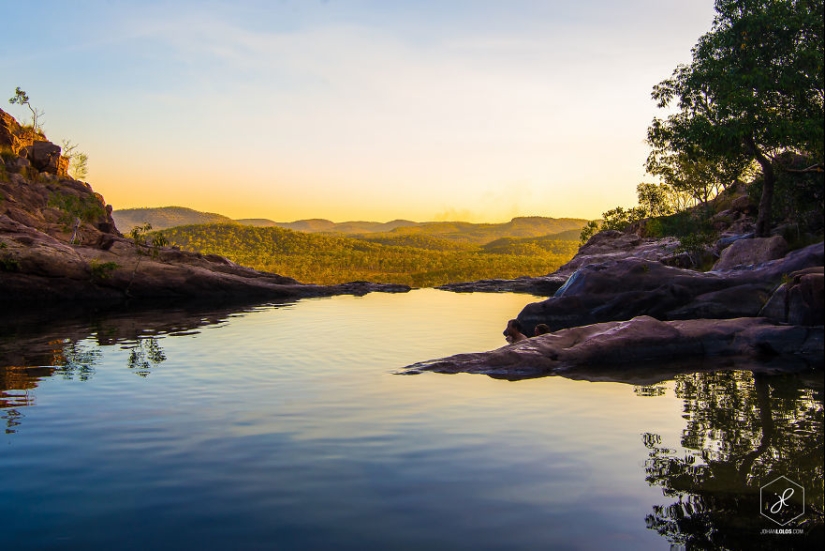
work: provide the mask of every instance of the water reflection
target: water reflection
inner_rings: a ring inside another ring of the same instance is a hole
[[[246,305],[217,305],[213,303],[191,302],[164,305],[163,310],[152,306],[134,307],[126,305],[92,308],[75,305],[64,305],[59,308],[13,309],[0,313],[0,419],[6,426],[6,433],[15,432],[23,417],[20,408],[35,405],[34,391],[44,378],[57,376],[69,380],[86,381],[93,377],[96,365],[102,360],[101,346],[118,345],[130,351],[126,367],[145,378],[168,358],[160,343],[162,336],[196,335],[205,327],[223,324],[230,318],[263,309],[283,307],[294,303],[289,302]]]
[[[136,344],[129,346],[130,351],[128,361],[128,367],[141,377],[147,377],[150,373],[152,368],[158,367],[161,363],[167,359],[165,354],[156,337],[146,337],[138,340]]]
[[[645,464],[645,480],[651,485],[660,487],[669,503],[655,505],[645,520],[648,528],[667,538],[672,544],[690,549],[748,549],[770,547],[789,548],[800,542],[786,539],[771,540],[761,532],[762,528],[777,527],[760,515],[760,487],[782,475],[804,486],[806,513],[793,527],[806,531],[806,544],[823,539],[823,381],[816,374],[807,378],[759,374],[737,371],[678,375],[674,387],[676,396],[684,401],[685,428],[681,434],[681,452],[664,444],[662,434],[644,433],[643,442],[650,454]]]

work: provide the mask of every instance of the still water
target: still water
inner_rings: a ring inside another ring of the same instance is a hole
[[[799,376],[758,376],[735,370],[675,374],[637,384],[575,380],[556,377],[509,381],[477,375],[398,375],[398,369],[418,361],[502,346],[504,323],[535,297],[513,294],[461,294],[419,289],[408,294],[326,298],[242,308],[182,307],[156,311],[71,315],[29,313],[6,325],[0,341],[0,541],[3,549],[703,549],[803,548],[821,541],[823,500],[823,384],[821,371]],[[783,475],[805,489],[805,513],[785,526],[803,534],[762,533],[781,526],[760,513],[760,487]]]

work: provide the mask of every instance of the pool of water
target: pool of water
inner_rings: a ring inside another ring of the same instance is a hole
[[[823,500],[823,373],[769,377],[733,370],[686,373],[641,385],[570,380],[556,376],[510,382],[477,375],[397,375],[402,367],[425,359],[502,347],[504,323],[535,297],[513,294],[461,294],[419,289],[408,294],[347,296],[241,308],[190,307],[148,311],[70,314],[24,312],[0,336],[0,514],[0,546],[6,548],[231,549],[630,549],[791,547],[821,541]],[[788,499],[782,516],[805,504],[805,512],[783,525],[797,533],[777,534],[786,518],[763,514],[764,504],[775,505],[780,484],[759,490],[782,475],[806,491]]]

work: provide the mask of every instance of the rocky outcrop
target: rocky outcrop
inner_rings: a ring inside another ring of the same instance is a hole
[[[762,318],[743,318],[724,320],[688,320],[664,322],[648,316],[640,316],[627,321],[602,323],[571,328],[535,337],[488,352],[465,354],[414,364],[402,370],[401,374],[415,374],[424,372],[484,374],[501,378],[516,379],[550,375],[561,375],[590,380],[631,380],[634,373],[647,372],[654,366],[681,358],[689,358],[693,364],[688,369],[695,370],[702,360],[717,360],[707,365],[717,367],[721,358],[728,362],[756,360],[756,364],[747,364],[758,370],[785,371],[806,370],[820,366],[823,360],[823,333],[821,328],[779,325]]]
[[[797,325],[823,325],[825,316],[825,277],[822,266],[792,272],[788,277],[788,281],[781,284],[761,311],[759,315],[777,322],[787,323]]]
[[[792,252],[783,258],[738,270],[703,272],[667,266],[660,263],[633,258],[622,259],[583,266],[572,275],[553,297],[544,301],[527,305],[518,316],[528,335],[538,323],[547,324],[553,330],[602,322],[627,320],[640,315],[647,315],[662,320],[693,319],[719,319],[758,316],[784,277],[799,270],[823,265],[823,243]]]
[[[439,289],[456,292],[517,292],[534,294],[540,296],[552,296],[576,270],[583,266],[626,258],[634,258],[665,263],[669,259],[674,263],[678,263],[675,252],[678,245],[678,240],[671,238],[658,239],[641,237],[637,234],[614,231],[604,231],[595,235],[584,245],[580,248],[575,257],[551,274],[537,277],[523,277],[512,280],[503,280],[499,279],[449,284],[438,287]]]
[[[738,267],[758,265],[768,261],[783,258],[788,250],[788,243],[780,236],[776,235],[768,238],[738,239],[722,250],[719,260],[713,265],[713,270],[718,271],[730,270]]]
[[[61,148],[50,141],[35,141],[24,149],[27,159],[32,167],[39,171],[60,176],[66,176],[69,163],[68,159],[61,156]]]
[[[26,145],[18,138],[24,133],[15,120],[0,110],[0,146],[4,147],[3,159],[0,163],[0,303],[19,303],[169,298],[241,299],[246,298],[275,299],[340,294],[363,294],[374,291],[405,292],[410,287],[359,282],[332,286],[304,285],[292,279],[239,266],[222,257],[181,251],[170,247],[153,247],[125,238],[117,229],[111,215],[112,209],[88,184],[65,176],[65,162],[57,145],[37,140]]]

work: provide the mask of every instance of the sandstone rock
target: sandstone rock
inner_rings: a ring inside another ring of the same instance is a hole
[[[68,167],[68,161],[61,157],[61,148],[53,143],[46,141],[36,141],[26,148],[26,155],[32,166],[39,171],[59,175],[65,175]]]
[[[789,277],[790,281],[781,285],[774,293],[759,314],[774,321],[809,326],[823,325],[823,318],[825,314],[825,275],[823,275],[823,267],[816,267],[791,273]]]
[[[774,360],[779,357],[795,360],[788,363],[792,368],[818,366],[823,360],[823,329],[776,325],[762,318],[743,318],[724,320],[690,320],[662,322],[646,315],[621,322],[610,322],[572,328],[535,337],[488,352],[464,354],[413,364],[398,373],[411,374],[429,371],[443,373],[476,373],[514,379],[554,374],[584,378],[594,370],[598,373],[615,372],[620,376],[623,371],[647,364],[689,359],[693,362],[712,357],[745,358],[775,366]]]
[[[15,155],[19,154],[23,149],[31,145],[35,136],[34,132],[24,130],[20,124],[11,115],[0,109],[0,146],[8,146]]]
[[[517,317],[530,335],[536,324],[543,323],[555,330],[588,324],[627,320],[637,316],[646,315],[662,320],[699,318],[720,319],[759,315],[769,298],[786,274],[823,264],[823,244],[819,243],[790,253],[783,258],[737,270],[705,273],[668,266],[655,262],[632,258],[604,262],[584,266],[573,274],[554,296],[544,301],[528,304]],[[771,318],[784,321],[789,318],[775,316]],[[815,291],[806,291],[806,298]]]
[[[730,270],[742,266],[752,266],[784,257],[788,249],[788,243],[780,236],[773,236],[768,238],[743,239],[735,241],[721,252],[720,258],[713,267],[713,271],[721,271]]]
[[[437,287],[438,289],[461,293],[470,292],[502,292],[525,293],[541,296],[552,296],[567,280],[567,276],[551,274],[547,276],[531,277],[523,277],[510,280],[498,279],[490,279],[468,282],[447,284]]]
[[[610,230],[597,233],[583,246],[579,250],[575,257],[552,275],[570,275],[582,266],[625,258],[635,258],[653,261],[657,261],[673,255],[679,243],[676,238],[644,238],[631,233],[624,233]]]

